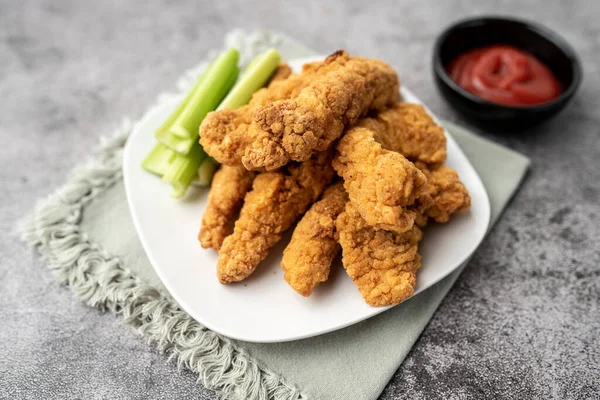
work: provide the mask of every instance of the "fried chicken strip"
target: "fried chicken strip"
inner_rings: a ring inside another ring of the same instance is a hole
[[[246,149],[255,139],[254,131],[249,129],[252,119],[252,114],[257,108],[278,100],[282,100],[297,96],[299,92],[311,82],[314,74],[322,74],[339,67],[339,63],[322,61],[305,65],[301,74],[290,74],[291,70],[287,64],[281,65],[275,73],[267,87],[261,89],[254,93],[248,105],[235,109],[225,109],[213,112],[207,114],[200,127],[200,142],[206,152],[220,163],[228,165],[242,165],[242,158]]]
[[[326,74],[342,67],[342,63],[335,59],[327,59],[303,65],[302,70],[299,74],[292,74],[285,76],[279,69],[274,75],[271,81],[267,87],[261,89],[254,94],[249,104],[255,107],[264,106],[272,102],[296,97],[304,88],[311,84],[316,74]],[[288,68],[289,73],[292,70]]]
[[[253,140],[252,145],[246,149],[242,162],[247,169],[259,169],[274,170],[292,161],[305,161],[316,151],[323,151],[339,138],[346,125],[351,125],[370,110],[381,110],[399,101],[399,80],[395,70],[381,60],[351,57],[344,51],[338,51],[327,58],[326,62],[339,63],[341,67],[325,73],[316,70],[313,81],[295,97],[285,100],[275,101],[257,109],[254,114],[251,128]]]
[[[344,185],[349,195],[350,200],[367,223],[375,228],[388,230],[401,233],[411,229],[417,216],[417,208],[425,207],[428,200],[425,190],[427,180],[425,175],[412,163],[399,153],[385,149],[375,139],[375,132],[360,126],[349,129],[338,143],[336,148],[337,152],[332,164],[337,173],[344,179]]]
[[[439,223],[445,223],[449,221],[451,215],[457,212],[466,212],[470,207],[471,203],[471,199],[467,190],[464,185],[460,180],[456,171],[446,166],[435,166],[431,167],[419,162],[415,164],[424,173],[427,178],[427,182],[426,191],[432,200],[431,204],[424,210],[424,215],[431,218]]]
[[[207,206],[204,213],[198,238],[202,247],[207,248],[212,248],[218,251],[222,245],[223,241],[233,231],[234,218],[240,210],[242,206],[244,197],[251,187],[256,173],[245,169],[241,166],[234,167],[222,165],[216,173],[213,178],[208,198]]]
[[[284,278],[296,292],[306,297],[310,295],[318,284],[328,279],[331,264],[340,249],[337,239],[335,224],[338,215],[343,211],[348,197],[341,181],[326,189],[321,199],[312,205],[296,226],[290,242],[284,251],[281,267],[285,273]]]
[[[253,105],[246,105],[236,109],[225,109],[208,113],[200,126],[200,144],[207,153],[221,164],[233,166],[242,166],[241,160],[246,148],[253,140],[248,129],[251,122]]]
[[[419,161],[428,164],[442,164],[446,159],[446,139],[443,128],[435,123],[431,117],[421,105],[408,103],[398,103],[388,109],[378,113],[374,118],[364,118],[359,121],[359,125],[375,132],[375,138],[385,149],[398,152],[405,156],[409,160],[414,162]]]
[[[373,306],[382,306],[398,304],[413,295],[416,282],[416,273],[420,266],[420,256],[418,252],[418,244],[422,238],[422,232],[416,225],[406,232],[402,233],[397,233],[384,230],[376,230],[365,221],[351,202],[347,202],[344,212],[337,218],[336,225],[343,256],[342,261],[345,269],[356,285],[367,303]]]
[[[247,194],[232,234],[225,239],[221,248],[217,268],[217,277],[222,284],[240,281],[252,274],[258,265],[268,254],[269,249],[280,240],[282,233],[290,227],[309,207],[321,194],[333,178],[334,172],[331,166],[331,151],[314,154],[312,158],[301,164],[292,164],[280,171],[261,173],[255,178],[251,191]]]
[[[470,205],[470,198],[466,189],[459,179],[455,171],[450,168],[440,165],[446,160],[446,140],[443,129],[437,125],[421,105],[407,103],[400,103],[370,118],[364,118],[359,121],[358,126],[370,129],[374,134],[374,138],[384,149],[398,152],[414,163],[424,173],[428,180],[424,193],[417,198],[418,205],[409,207],[409,210],[416,212],[416,224],[420,227],[425,227],[428,218],[432,218],[437,222],[447,222],[451,214],[460,211],[466,211]]]

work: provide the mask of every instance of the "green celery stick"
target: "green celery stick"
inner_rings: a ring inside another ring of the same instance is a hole
[[[161,143],[175,152],[181,155],[185,155],[188,154],[194,143],[197,142],[197,138],[185,139],[176,136],[172,134],[167,130],[157,131],[155,134],[155,138]]]
[[[266,53],[258,56],[251,60],[246,69],[244,70],[236,84],[219,106],[218,109],[231,108],[232,110],[248,103],[254,92],[263,87],[275,71],[281,60],[280,56],[275,50],[271,49]],[[201,165],[198,171],[198,176],[194,184],[201,186],[209,186],[213,175],[219,164],[208,156]]]
[[[190,184],[206,187],[210,185],[212,177],[219,164],[205,153],[197,140],[198,127],[205,115],[214,109],[214,107],[205,112],[206,106],[201,110],[204,115],[197,119],[198,125],[190,137],[183,137],[175,131],[183,126],[180,122],[186,118],[185,113],[190,110],[197,97],[197,93],[206,87],[205,82],[209,82],[211,76],[215,76],[217,69],[216,65],[222,64],[224,55],[223,55],[213,62],[203,76],[203,83],[198,85],[193,95],[188,95],[187,103],[172,121],[168,128],[157,131],[155,135],[158,140],[166,146],[174,151],[170,164],[162,179],[172,184],[173,188],[172,197],[178,198],[183,196]],[[248,103],[254,92],[264,86],[275,71],[281,60],[280,55],[272,49],[266,53],[255,57],[237,80],[239,72],[237,68],[232,70],[223,82],[223,91],[218,109],[231,108],[237,108]],[[219,79],[224,78],[220,74]]]
[[[202,162],[207,156],[199,143],[195,143],[189,153],[185,155],[176,154],[170,166],[163,176],[163,180],[170,183],[173,187],[172,197],[177,198],[182,197],[185,193],[192,180],[197,177],[198,170]]]
[[[235,85],[240,75],[240,71],[237,67],[232,74],[228,77],[223,95],[220,99],[222,101]],[[209,111],[215,111],[213,110],[215,109],[211,110]]]
[[[202,74],[183,100],[169,117],[155,132],[154,136],[162,144],[176,152],[183,154],[187,154],[189,151],[195,140],[184,140],[169,134],[169,129],[181,113],[189,101],[200,86],[209,72],[214,68],[215,63],[213,62],[208,65],[206,69]]]
[[[244,70],[240,76],[242,77],[254,66],[263,58],[265,54],[259,54],[259,55],[253,58],[246,66]]]
[[[155,146],[142,162],[141,164],[143,168],[150,172],[160,176],[163,176],[168,169],[176,154],[170,149],[158,142]]]
[[[279,53],[274,49],[270,49],[267,53],[258,56],[249,63],[249,67],[243,72],[240,79],[226,97],[219,105],[217,110],[228,108],[233,109],[237,108],[248,103],[254,92],[263,87],[277,68],[281,60]]]
[[[169,169],[162,178],[171,183],[174,189],[171,196],[175,198],[182,197],[193,179],[197,178],[197,172],[203,160],[207,156],[198,142],[198,132],[193,139],[182,139],[170,133],[164,134],[157,136],[160,141],[164,140],[170,144],[172,148],[178,151]],[[239,72],[236,68],[227,79],[226,84],[226,89],[222,97],[233,87],[237,79]]]
[[[168,131],[171,126],[176,120],[186,106],[189,102],[193,95],[197,90],[203,82],[205,78],[214,66],[214,62],[209,64],[206,69],[202,74],[183,100],[165,122],[159,127],[155,133],[155,136],[164,135],[164,133]]]
[[[212,66],[203,78],[201,83],[190,99],[188,103],[170,127],[169,132],[177,136],[188,139],[195,138],[197,134],[199,126],[206,114],[216,108],[227,93],[228,85],[231,81],[231,74],[239,71],[237,64],[240,55],[236,49],[230,49],[214,61]]]
[[[197,139],[199,124],[196,132],[192,138],[183,138],[172,133],[171,130],[160,130],[155,133],[155,136],[157,140],[178,153],[184,155],[188,153]],[[233,87],[240,71],[236,70],[227,78],[226,87],[222,97]]]
[[[197,175],[197,179],[192,182],[193,185],[202,187],[206,187],[210,186],[211,181],[214,174],[219,165],[215,160],[210,157],[206,157],[200,166]]]

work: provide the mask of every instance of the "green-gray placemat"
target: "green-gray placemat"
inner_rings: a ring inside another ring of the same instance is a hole
[[[124,322],[133,326],[146,338],[177,359],[178,363],[198,373],[200,382],[227,398],[244,399],[376,399],[401,363],[462,270],[463,266],[423,293],[384,313],[355,325],[329,334],[293,342],[274,344],[246,343],[225,338],[200,325],[179,308],[166,291],[155,274],[139,242],[129,214],[121,176],[121,153],[132,124],[125,123],[114,137],[105,141],[89,161],[73,171],[67,184],[37,206],[35,211],[22,227],[24,239],[38,249],[59,281],[67,285],[89,305],[109,309],[123,318]],[[526,157],[475,135],[447,121],[445,126],[456,140],[480,175],[490,197],[493,225],[518,187],[530,163]],[[276,47],[286,59],[310,56],[314,53],[296,41],[281,35],[266,32],[249,34],[237,30],[226,36],[226,47],[235,46],[240,50],[243,63],[270,46]],[[203,68],[204,63],[183,77],[178,86],[184,91]]]

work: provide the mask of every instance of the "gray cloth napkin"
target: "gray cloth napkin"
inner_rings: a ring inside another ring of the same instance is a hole
[[[376,399],[401,363],[462,270],[464,265],[425,292],[386,312],[348,328],[324,335],[299,341],[276,344],[259,344],[228,340],[201,326],[176,306],[155,274],[141,246],[131,220],[118,165],[126,132],[107,144],[91,163],[79,169],[68,184],[40,206],[24,227],[24,238],[40,250],[61,283],[68,284],[87,304],[111,309],[140,331],[144,336],[172,354],[182,364],[200,374],[199,381],[228,398],[245,399]],[[477,136],[451,123],[444,123],[480,175],[490,197],[493,225],[519,185],[528,168],[529,160],[524,156]],[[312,55],[305,47],[286,37],[277,36],[274,44],[287,59]]]

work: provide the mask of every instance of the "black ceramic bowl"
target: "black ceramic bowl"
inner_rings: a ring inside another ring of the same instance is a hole
[[[521,129],[540,123],[559,112],[572,98],[580,84],[582,76],[581,67],[575,52],[569,44],[554,32],[538,24],[521,20],[501,17],[480,17],[460,21],[445,29],[436,41],[433,56],[433,70],[436,83],[443,96],[454,108],[475,122],[489,127]],[[526,51],[534,55],[550,69],[561,83],[562,91],[559,97],[547,103],[528,106],[509,106],[497,104],[483,99],[461,88],[448,74],[447,67],[451,61],[461,54],[472,49],[494,44],[508,44]]]

